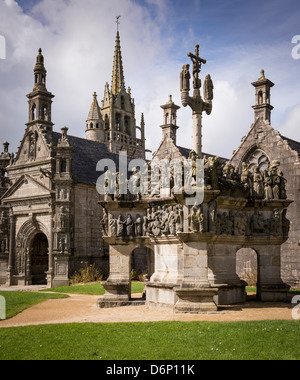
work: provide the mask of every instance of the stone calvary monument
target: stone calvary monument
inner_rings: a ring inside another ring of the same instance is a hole
[[[286,216],[291,200],[287,199],[286,181],[281,170],[279,161],[272,161],[262,170],[257,165],[251,173],[246,163],[239,169],[230,162],[215,156],[205,157],[202,151],[202,113],[212,113],[213,84],[210,74],[206,76],[203,87],[203,99],[201,95],[202,84],[200,79],[201,65],[207,62],[199,56],[199,46],[196,45],[195,54],[188,54],[193,64],[193,96],[189,96],[191,76],[189,64],[184,65],[180,77],[182,105],[191,107],[193,114],[193,147],[188,160],[179,155],[176,146],[176,112],[180,107],[174,104],[171,95],[169,102],[163,106],[165,123],[162,127],[164,135],[163,151],[160,147],[153,156],[153,160],[142,167],[132,170],[137,191],[133,194],[121,194],[118,190],[126,179],[116,172],[116,193],[109,192],[109,178],[111,174],[107,173],[106,194],[101,204],[105,211],[102,221],[103,238],[109,246],[110,274],[104,285],[106,292],[99,300],[99,306],[104,308],[130,304],[131,295],[131,257],[134,250],[142,246],[152,253],[152,267],[149,280],[146,284],[146,301],[148,305],[172,307],[175,312],[198,313],[217,312],[219,306],[241,303],[246,299],[245,284],[236,273],[237,252],[243,248],[251,248],[256,252],[258,259],[257,297],[262,301],[286,301],[289,288],[281,279],[281,247],[288,239],[290,224]],[[162,159],[171,163],[169,177],[164,174],[165,166],[160,165]],[[195,195],[200,186],[203,192],[202,203]],[[198,167],[204,174],[203,181],[198,182],[197,173]],[[181,165],[172,165],[173,159],[178,159]],[[170,179],[168,187],[165,183],[166,178]],[[164,152],[167,146],[169,155]],[[262,77],[260,84],[266,79]]]

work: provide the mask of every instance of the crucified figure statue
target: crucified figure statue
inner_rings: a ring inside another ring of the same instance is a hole
[[[193,75],[194,79],[193,84],[194,89],[200,89],[201,87],[201,79],[200,81],[199,76],[201,69],[202,62],[204,64],[208,63],[207,62],[207,61],[199,57],[199,45],[196,45],[195,50],[195,55],[190,52],[189,54],[188,52],[188,57],[190,57],[193,63]]]

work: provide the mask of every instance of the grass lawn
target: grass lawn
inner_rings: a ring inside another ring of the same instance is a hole
[[[72,324],[35,326],[16,328],[0,328],[0,360],[217,360],[300,360],[300,321],[266,321],[264,322],[238,322],[226,323],[204,322],[167,322],[145,323],[95,324]]]
[[[49,292],[49,291],[53,292],[62,293],[76,294],[97,295],[103,295],[105,294],[105,290],[101,284],[99,283],[93,283],[91,284],[87,284],[62,287],[49,289],[42,291],[45,292]],[[145,287],[143,283],[139,282],[132,282],[131,289],[132,293],[134,294],[138,293],[142,293]]]
[[[66,298],[69,296],[62,294],[49,294],[45,293],[25,292],[10,291],[6,292],[0,292],[0,296],[4,297],[6,301],[6,317],[7,319],[11,318],[24,310],[49,299],[57,299]],[[1,327],[1,320],[0,325]]]

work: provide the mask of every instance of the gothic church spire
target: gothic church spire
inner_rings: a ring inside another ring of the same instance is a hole
[[[123,67],[122,57],[121,50],[120,37],[119,30],[117,32],[114,59],[112,78],[112,95],[116,95],[120,92],[122,88],[125,88],[125,81]]]

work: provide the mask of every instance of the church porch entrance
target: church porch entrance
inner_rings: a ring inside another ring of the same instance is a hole
[[[48,271],[49,255],[48,256],[49,249],[48,240],[45,234],[41,233],[37,233],[33,239],[31,245],[31,265],[32,285],[47,285],[47,276],[46,272]]]

